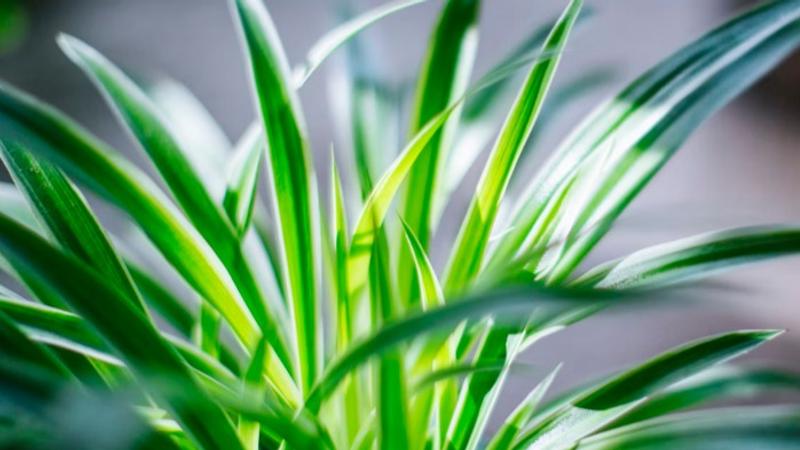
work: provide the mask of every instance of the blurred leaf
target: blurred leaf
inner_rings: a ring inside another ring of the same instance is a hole
[[[224,315],[240,339],[247,345],[254,345],[259,334],[258,328],[225,268],[209,246],[148,177],[139,170],[60,113],[6,85],[0,85],[0,130],[6,139],[16,138],[29,145],[31,150],[52,159],[63,170],[121,208],[131,216],[159,249],[164,256],[204,298],[213,303]]]
[[[299,89],[308,79],[315,70],[337,49],[360,32],[384,18],[409,7],[423,3],[428,0],[399,0],[392,2],[387,2],[340,25],[329,31],[312,46],[307,55],[304,63],[294,69],[293,77],[295,88]]]
[[[750,449],[773,450],[787,450],[795,447],[800,437],[800,411],[792,407],[772,408],[747,407],[741,408],[704,411],[660,418],[605,432],[583,440],[574,448],[582,450],[622,449],[685,450],[702,448],[706,450],[741,450]]]
[[[237,146],[229,166],[227,180],[227,186],[223,202],[223,206],[229,219],[234,226],[240,239],[249,227],[257,194],[258,178],[265,150],[261,131],[257,128],[250,128]]]
[[[193,169],[214,199],[221,198],[224,190],[223,168],[228,160],[232,145],[220,126],[201,102],[185,86],[174,80],[162,76],[152,80],[147,80],[142,84],[145,92],[162,113],[172,134],[182,148],[187,150],[185,154]]]
[[[724,367],[724,366],[706,371],[672,386],[664,391],[650,397],[642,404],[617,420],[609,428],[614,428],[654,418],[678,411],[720,400],[728,400],[749,399],[768,392],[797,392],[800,388],[800,376],[783,371],[757,368]]]
[[[678,347],[660,355],[632,369],[626,371],[595,387],[591,387],[536,421],[519,439],[518,445],[543,449],[558,448],[572,444],[602,428],[639,405],[644,398],[674,383],[743,354],[776,337],[780,332],[766,330],[762,331],[739,331],[703,339]]]
[[[20,190],[25,194],[29,203],[41,219],[42,223],[60,246],[106,277],[108,281],[126,294],[135,307],[147,314],[144,303],[129,274],[99,222],[80,193],[64,175],[61,171],[51,164],[38,158],[19,144],[11,142],[0,142],[0,157],[6,165]]]
[[[73,258],[62,253],[4,216],[0,214],[0,251],[9,259],[17,261],[26,267],[31,275],[52,286],[54,290],[61,292],[67,302],[87,319],[120,354],[143,380],[155,373],[181,386],[184,391],[193,398],[192,404],[176,398],[166,398],[176,416],[197,443],[209,449],[242,449],[241,444],[224,412],[215,405],[200,388],[178,355],[164,342],[148,320],[132,306],[130,299]],[[150,385],[156,394],[166,395],[157,385]]]
[[[561,366],[559,365],[532,390],[525,399],[523,399],[509,416],[495,434],[487,446],[487,450],[509,450],[517,436],[520,434],[524,427],[528,422],[544,396],[550,387]]]
[[[631,255],[589,271],[575,283],[590,282],[597,287],[626,288],[655,288],[692,280],[739,265],[800,252],[800,230],[782,226],[758,226],[709,233],[664,244],[638,251]]]
[[[21,361],[30,366],[54,376],[67,380],[71,379],[68,369],[51,353],[46,349],[28,338],[5,314],[0,313],[0,355],[3,359],[12,358]]]
[[[538,285],[529,286],[478,294],[455,301],[449,302],[444,306],[421,312],[387,323],[369,337],[354,345],[329,365],[324,375],[309,396],[306,405],[312,411],[318,408],[321,401],[335,389],[347,374],[371,358],[399,344],[438,330],[444,330],[454,327],[465,320],[482,318],[492,315],[515,319],[526,318],[531,311],[547,306],[555,307],[564,306],[582,306],[604,304],[613,298],[617,301],[623,301],[619,295],[606,292],[567,289],[563,290],[542,287]]]
[[[5,0],[0,2],[0,54],[11,50],[21,42],[28,30],[29,24],[28,14],[22,1],[14,0]]]

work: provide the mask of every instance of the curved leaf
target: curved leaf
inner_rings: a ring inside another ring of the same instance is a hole
[[[134,306],[147,314],[143,301],[128,272],[104,231],[83,197],[62,172],[50,163],[39,159],[16,142],[0,142],[0,157],[8,168],[16,183],[49,232],[62,248],[80,259],[106,277],[108,281],[126,294],[133,302]]]
[[[661,418],[598,434],[582,441],[575,448],[581,450],[607,450],[637,449],[660,450],[687,450],[700,448],[710,450],[740,450],[751,449],[774,450],[786,450],[796,447],[800,434],[800,411],[792,407],[772,408],[747,407],[741,408],[704,411]]]
[[[563,242],[546,257],[538,269],[552,282],[563,281],[609,227],[611,223],[698,125],[777,63],[796,45],[800,32],[796,26],[800,13],[800,2],[793,0],[780,0],[770,2],[725,24],[666,59],[631,84],[609,103],[599,108],[566,140],[532,181],[511,222],[513,229],[498,246],[499,260],[547,239]],[[556,213],[543,214],[566,184],[572,184],[581,173],[594,177],[581,197],[564,202]],[[598,167],[599,175],[586,170],[587,166]]]
[[[560,60],[562,50],[583,4],[582,0],[572,0],[544,43],[542,53],[549,55],[534,65],[505,122],[482,175],[450,258],[444,287],[446,293],[456,293],[470,284],[474,279],[481,267],[485,251],[499,206],[519,155],[532,131],[556,69]]]
[[[240,291],[250,313],[270,340],[273,346],[286,365],[289,361],[287,346],[272,315],[268,311],[267,304],[251,270],[246,263],[239,241],[230,223],[208,192],[186,156],[187,150],[183,149],[157,108],[140,88],[121,71],[96,51],[77,39],[63,35],[59,39],[59,43],[64,51],[96,84],[145,150],[166,183],[175,198],[195,227],[221,259]]]
[[[64,254],[5,216],[0,215],[0,251],[7,259],[17,261],[19,265],[26,268],[30,276],[37,278],[62,294],[67,302],[87,319],[118,352],[139,376],[145,379],[155,373],[179,384],[195,399],[193,405],[176,398],[165,397],[174,413],[186,430],[198,444],[210,449],[243,449],[225,413],[215,405],[201,389],[181,359],[163,340],[148,319],[138,310],[133,307],[130,299],[73,258]],[[157,385],[150,385],[156,394],[166,395]]]
[[[237,147],[228,169],[227,185],[223,201],[223,205],[228,218],[234,226],[240,238],[245,234],[250,224],[257,194],[259,169],[262,163],[264,151],[263,136],[259,128],[255,127],[248,130]]]
[[[800,229],[781,226],[758,226],[709,233],[660,245],[639,251],[616,262],[591,270],[576,281],[577,284],[591,281],[594,286],[616,288],[655,288],[695,279],[739,265],[765,259],[800,253]]]
[[[735,400],[752,398],[768,392],[794,392],[800,390],[800,376],[785,371],[757,368],[723,367],[725,366],[706,371],[672,386],[661,393],[652,396],[639,406],[615,421],[609,428],[613,428],[658,417],[681,410],[720,400]]]
[[[406,318],[387,323],[368,338],[353,346],[329,365],[325,373],[308,397],[306,407],[313,411],[320,406],[320,402],[330,395],[347,374],[374,356],[378,355],[398,345],[433,331],[455,326],[465,320],[482,318],[491,315],[512,318],[517,320],[534,310],[546,306],[556,307],[567,306],[571,307],[604,304],[611,300],[622,301],[622,297],[615,293],[568,289],[560,290],[533,285],[522,288],[502,290],[476,295],[456,301],[450,302],[444,306],[415,314]]]
[[[428,0],[397,0],[399,1],[385,3],[342,24],[329,31],[316,42],[308,52],[305,63],[294,69],[293,79],[296,90],[302,87],[311,75],[333,52],[344,44],[350,39],[365,29],[384,18],[395,13],[427,1]]]
[[[295,363],[302,392],[309,390],[319,375],[322,354],[320,342],[320,313],[316,294],[318,258],[314,234],[316,229],[315,218],[316,209],[312,189],[314,178],[304,124],[295,91],[290,79],[288,62],[269,13],[259,0],[235,0],[235,9],[243,34],[248,54],[254,85],[268,146],[270,175],[272,180],[272,191],[280,225],[278,229],[283,250],[287,294],[293,315],[296,341]]]
[[[223,265],[205,241],[146,175],[60,113],[6,85],[0,84],[0,128],[5,139],[13,138],[28,144],[30,149],[55,161],[57,166],[127,212],[137,223],[164,255],[198,292],[222,312],[241,341],[248,345],[255,345],[259,335],[258,326],[248,311],[232,280]]]
[[[570,399],[568,403],[562,405],[541,418],[520,438],[515,448],[534,446],[538,449],[560,448],[572,444],[602,428],[638,406],[647,396],[683,379],[743,354],[778,336],[780,332],[768,330],[753,331],[739,331],[706,338],[672,349],[634,368],[615,376],[596,387],[592,387]]]
[[[481,4],[481,0],[448,0],[443,7],[428,45],[427,53],[418,78],[414,103],[411,113],[410,131],[412,135],[417,133],[430,121],[466,92],[467,87],[478,48],[478,22]],[[401,208],[401,215],[426,250],[432,234],[434,203],[441,188],[442,163],[446,160],[458,122],[460,113],[456,111],[441,130],[434,135],[408,175],[407,187]],[[415,272],[411,256],[401,247],[398,266],[400,296],[407,301],[418,300]]]

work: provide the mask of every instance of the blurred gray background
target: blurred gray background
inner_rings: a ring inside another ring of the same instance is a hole
[[[59,52],[53,40],[58,32],[67,32],[83,39],[122,66],[146,74],[167,74],[186,84],[205,104],[234,140],[254,116],[241,53],[225,0],[40,0],[27,2],[29,33],[15,48],[0,55],[0,77],[53,103],[139,162],[144,161],[85,77]],[[768,222],[799,222],[800,119],[796,78],[788,78],[795,91],[767,83],[744,96],[704,125],[638,199],[592,258],[595,262],[619,256],[639,247],[712,229]],[[759,351],[755,358],[795,367],[800,339],[800,260],[794,258],[746,268],[718,278],[713,286],[684,292],[694,303],[601,315],[547,340],[526,355],[527,361],[547,367],[564,360],[564,383],[579,382],[613,370],[688,339],[735,328],[786,328],[790,333]],[[594,104],[612,94],[633,77],[732,13],[736,2],[719,0],[588,0],[598,14],[573,36],[559,74],[564,80],[600,64],[613,64],[618,76],[613,86],[574,105],[545,136],[540,147],[544,155]],[[557,14],[565,2],[560,0],[486,0],[482,15],[480,52],[476,68],[480,74],[533,28]],[[442,2],[435,0],[398,14],[365,32],[379,49],[387,72],[399,82],[415,77],[430,29]],[[332,3],[325,0],[266,0],[292,61],[300,62],[310,45],[333,24]],[[324,159],[333,137],[326,92],[326,65],[300,92],[316,153]],[[507,394],[515,398],[534,381],[521,376],[512,381]],[[355,1],[361,11],[386,0]]]

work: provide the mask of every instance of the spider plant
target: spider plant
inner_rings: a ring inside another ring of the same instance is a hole
[[[778,370],[732,366],[726,363],[781,334],[776,330],[739,330],[690,342],[628,369],[542,403],[558,369],[531,380],[532,389],[493,433],[487,429],[506,379],[513,374],[518,356],[544,337],[611,306],[655,302],[669,288],[734,266],[800,252],[800,228],[775,224],[719,231],[643,250],[585,271],[584,259],[697,126],[788,55],[800,42],[800,0],[773,0],[727,22],[655,65],[582,121],[536,172],[513,177],[542,121],[572,95],[603,79],[592,74],[552,87],[556,72],[581,14],[582,0],[570,0],[561,16],[534,33],[482,78],[470,75],[478,44],[479,0],[445,0],[415,86],[407,137],[398,146],[393,132],[403,95],[382,80],[364,51],[358,32],[384,17],[424,1],[393,2],[353,18],[324,36],[292,71],[270,16],[261,0],[231,0],[251,76],[257,119],[239,140],[232,144],[198,102],[175,81],[142,82],[75,37],[60,36],[57,43],[95,85],[158,172],[154,177],[57,110],[6,84],[0,85],[0,154],[14,182],[0,189],[0,252],[8,282],[0,291],[0,442],[4,448],[289,449],[421,449],[794,448],[800,440],[800,408],[791,405],[683,410],[705,404],[800,387],[799,377]],[[332,152],[326,186],[319,190],[298,92],[325,59],[343,45],[348,71],[335,93],[346,108],[341,127],[353,140]],[[432,238],[455,191],[474,192],[457,236]],[[130,226],[105,230],[78,186],[117,208]],[[489,152],[474,188],[463,175],[483,151]],[[431,252],[443,250],[448,258],[441,268],[431,263]],[[336,164],[345,148],[348,174],[344,180]],[[526,186],[511,205],[510,184]],[[512,74],[528,73],[519,87]]]

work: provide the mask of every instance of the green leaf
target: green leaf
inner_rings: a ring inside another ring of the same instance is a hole
[[[615,421],[609,428],[614,428],[646,420],[715,401],[728,400],[750,399],[769,392],[793,392],[800,389],[800,377],[795,374],[778,370],[754,368],[727,367],[723,366],[706,371],[672,386],[664,391],[652,396],[639,406]]]
[[[21,326],[31,339],[55,348],[60,348],[96,361],[115,366],[124,367],[123,363],[109,352],[111,351],[98,335],[81,317],[67,311],[8,296],[0,296],[0,311],[12,319],[17,325]],[[193,368],[226,386],[235,386],[235,377],[226,367],[181,340],[167,336],[169,342]]]
[[[516,438],[530,419],[544,396],[549,389],[561,366],[560,365],[541,381],[537,385],[518,405],[505,421],[495,434],[487,446],[487,450],[509,450]]]
[[[543,59],[534,64],[514,105],[505,122],[482,175],[450,258],[444,287],[446,293],[457,293],[467,287],[474,279],[480,269],[497,212],[517,160],[533,128],[559,62],[562,51],[582,5],[582,0],[573,0],[552,30],[543,47],[542,53],[546,55]]]
[[[517,320],[521,317],[527,318],[531,311],[548,306],[552,307],[601,305],[613,298],[618,302],[624,301],[620,295],[607,292],[569,289],[563,290],[548,288],[536,285],[477,294],[448,303],[444,306],[421,312],[386,323],[367,338],[356,344],[329,364],[324,375],[307,398],[306,407],[312,411],[319,408],[321,401],[331,394],[347,374],[374,356],[381,354],[399,344],[424,335],[433,331],[451,328],[468,319],[479,319],[491,315],[506,317]]]
[[[143,301],[128,272],[104,231],[83,197],[62,172],[50,163],[42,160],[17,143],[11,142],[0,142],[0,156],[20,189],[25,195],[45,227],[63,249],[80,259],[106,277],[108,281],[126,294],[133,302],[134,306],[147,314]]]
[[[563,242],[543,259],[536,270],[552,282],[560,282],[569,275],[622,211],[701,122],[738,94],[776,64],[796,46],[800,33],[796,25],[800,12],[800,1],[780,0],[768,3],[725,24],[666,59],[638,79],[610,102],[593,113],[561,146],[528,187],[524,200],[511,221],[512,231],[499,246],[500,259],[547,239]],[[555,213],[544,214],[564,186],[575,183],[577,176],[585,180],[585,187],[565,200]]]
[[[279,222],[279,231],[283,252],[287,294],[292,310],[296,343],[295,362],[301,392],[307,392],[319,376],[322,353],[320,338],[321,322],[316,290],[318,258],[314,235],[316,207],[311,187],[315,181],[311,163],[311,157],[298,100],[290,77],[287,59],[270,16],[263,4],[258,0],[235,0],[235,9],[244,36],[257,98],[267,142],[272,189]]]
[[[800,252],[800,229],[781,226],[758,226],[713,232],[660,245],[638,251],[631,255],[588,272],[575,283],[591,281],[594,286],[606,288],[655,288],[695,279],[742,264],[793,254]]]
[[[153,278],[147,271],[128,261],[127,266],[132,278],[145,300],[148,306],[152,308],[184,337],[189,337],[196,321],[196,317],[186,306],[158,281]]]
[[[15,185],[4,182],[0,182],[0,207],[2,212],[8,216],[14,218],[20,223],[37,232],[41,232],[41,225],[28,204]]]
[[[116,153],[57,111],[10,87],[0,83],[0,132],[5,138],[27,143],[31,150],[55,161],[60,168],[124,210],[132,217],[165,257],[203,298],[213,304],[226,319],[242,344],[250,349],[261,336],[261,331],[249,311],[229,274],[212,249],[147,176]],[[297,402],[296,391],[284,366],[273,363],[270,378],[288,399]],[[270,342],[277,346],[281,340],[271,338]],[[241,270],[233,272],[240,275],[247,271]]]
[[[213,303],[224,315],[241,341],[250,346],[255,345],[260,334],[256,323],[248,311],[232,280],[223,265],[205,241],[146,175],[60,113],[6,85],[0,85],[0,131],[6,139],[17,139],[29,145],[31,150],[50,158],[63,170],[121,208],[131,216],[170,262],[204,298]]]
[[[336,309],[336,326],[337,332],[336,345],[337,351],[345,350],[355,336],[355,326],[354,322],[357,318],[357,312],[352,303],[347,288],[347,257],[349,249],[347,218],[340,175],[333,155],[331,155],[331,183],[332,221],[334,225]]]
[[[395,156],[396,149],[400,146],[399,139],[400,118],[402,113],[402,90],[389,84],[380,70],[380,59],[368,51],[369,47],[361,39],[355,38],[348,44],[344,72],[338,79],[335,72],[332,77],[332,82],[343,87],[333,90],[332,107],[342,112],[333,116],[338,129],[350,131],[352,150],[358,185],[362,200],[367,198],[373,188],[374,182],[383,169],[387,161]]]
[[[639,405],[644,398],[674,383],[743,354],[776,337],[780,332],[765,330],[761,331],[739,331],[706,338],[675,348],[585,391],[538,420],[519,440],[516,447],[561,448],[572,444],[602,428]]]
[[[187,150],[181,148],[180,143],[173,135],[166,121],[155,106],[141,89],[120,70],[92,48],[74,38],[61,36],[58,41],[64,51],[97,85],[148,154],[172,193],[195,227],[211,246],[225,265],[240,291],[250,313],[271,342],[284,364],[289,363],[287,346],[274,319],[268,310],[266,301],[251,270],[248,266],[239,241],[231,225],[220,208],[212,198],[186,157]]]
[[[131,79],[98,52],[84,43],[70,36],[62,35],[57,41],[66,55],[87,74],[106,98],[141,145],[166,183],[175,198],[190,219],[212,245],[226,232],[230,232],[229,227],[186,156],[188,152],[181,147],[158,108]]]
[[[355,227],[348,257],[348,290],[352,295],[363,289],[367,281],[367,274],[370,261],[372,245],[375,240],[377,233],[403,181],[419,156],[425,149],[427,144],[455,110],[457,103],[441,113],[433,119],[411,140],[392,165],[375,185],[373,190],[365,202]]]
[[[51,375],[67,380],[71,378],[69,371],[54,355],[45,348],[29,339],[5,314],[0,313],[0,353],[4,359],[9,358],[14,358]]]
[[[390,450],[407,450],[409,446],[409,412],[404,355],[401,349],[397,348],[388,351],[381,355],[377,363],[376,373],[378,430],[377,436],[378,448]],[[388,263],[388,245],[385,239],[380,238],[375,241],[369,268],[370,284],[370,299],[375,310],[373,314],[377,316],[373,320],[374,327],[380,329],[383,323],[398,316],[397,300],[392,291],[391,280],[386,276]]]
[[[520,153],[523,149],[532,131],[572,28],[582,7],[582,1],[571,1],[543,44],[542,53],[545,57],[534,64],[514,105],[505,122],[482,175],[449,260],[444,289],[446,295],[458,295],[473,283],[480,270],[498,209]],[[466,379],[459,393],[459,399],[453,414],[447,434],[447,444],[457,448],[475,449],[482,433],[506,375],[506,370],[496,374],[477,374]],[[475,362],[502,359],[512,360],[523,345],[520,341],[513,346],[509,337],[512,331],[501,327],[493,327],[488,330],[476,351]]]
[[[444,6],[429,42],[426,56],[418,78],[415,101],[412,107],[410,129],[412,136],[417,133],[429,122],[465,93],[478,48],[478,23],[481,0],[448,0]],[[401,209],[401,215],[426,250],[432,233],[433,203],[441,186],[441,167],[450,149],[453,133],[457,129],[459,112],[455,112],[441,130],[433,136],[409,173],[407,185]],[[400,296],[410,302],[417,300],[416,277],[411,256],[402,246],[398,265]]]
[[[191,403],[175,398],[165,397],[175,415],[198,445],[211,449],[242,449],[241,444],[224,412],[213,403],[199,386],[179,356],[163,340],[148,319],[138,310],[132,306],[131,300],[104,280],[95,272],[87,268],[75,259],[58,251],[43,240],[4,216],[0,214],[0,251],[6,258],[16,261],[27,269],[30,275],[39,279],[61,293],[69,304],[90,322],[119,353],[142,380],[156,373],[181,386],[194,399]],[[158,385],[150,385],[156,394],[169,394],[159,390]]]
[[[629,449],[668,450],[701,449],[712,450],[743,450],[748,449],[781,450],[794,448],[800,438],[800,411],[792,407],[745,407],[740,408],[703,411],[661,418],[605,432],[583,440],[574,448],[582,450],[618,450]]]
[[[221,198],[224,190],[223,168],[227,164],[232,146],[228,138],[220,126],[200,101],[185,86],[170,78],[160,76],[142,83],[145,92],[162,113],[172,134],[183,149],[191,149],[184,154],[214,200]]]
[[[22,194],[13,184],[5,183],[0,183],[0,212],[14,218],[16,221],[39,234],[44,235],[45,233],[41,225],[31,209],[29,204]],[[0,270],[1,270],[18,279],[26,288],[29,292],[41,302],[48,305],[60,307],[65,307],[63,300],[57,295],[51,292],[45,287],[39,284],[33,279],[26,277],[13,267],[0,254]]]
[[[444,302],[444,295],[436,274],[423,246],[409,225],[404,221],[402,221],[406,240],[410,252],[413,258],[414,267],[418,282],[421,288],[422,304],[425,309],[430,309],[436,306],[442,306]]]
[[[384,18],[407,8],[423,3],[428,0],[400,0],[392,2],[387,2],[340,25],[329,31],[314,44],[309,51],[303,64],[295,68],[293,78],[296,89],[302,87],[314,71],[336,50],[360,32]]]
[[[246,370],[244,376],[244,385],[242,391],[242,395],[243,399],[252,398],[259,402],[263,401],[264,380],[263,375],[266,371],[265,368],[267,364],[267,343],[263,339],[257,346],[252,356],[249,367]],[[254,422],[244,418],[240,418],[238,425],[238,432],[242,441],[248,449],[257,450],[259,447],[259,435],[260,427],[258,422]]]
[[[248,130],[237,147],[228,169],[227,186],[223,201],[223,206],[227,215],[237,232],[239,237],[242,238],[250,224],[257,194],[259,172],[262,162],[265,149],[261,130],[256,127]]]
[[[505,74],[513,74],[532,60],[538,57],[538,50],[547,38],[556,21],[552,20],[536,28],[486,73],[488,77],[501,77],[499,81],[477,93],[465,104],[453,150],[445,165],[444,179],[439,201],[434,202],[434,221],[439,216],[448,198],[461,183],[474,162],[496,134],[497,123],[507,111],[514,98],[516,86],[513,82],[514,77]],[[549,112],[560,109],[568,98],[581,93],[576,87],[586,84],[588,88],[592,79],[592,71],[561,87],[557,87],[545,103],[539,119],[539,127],[543,129],[544,121],[550,117]],[[584,7],[577,18],[576,27],[591,15],[591,7]],[[528,149],[537,138],[535,133],[528,142]],[[521,171],[517,169],[512,176],[517,177]],[[526,148],[520,157],[529,153]]]

